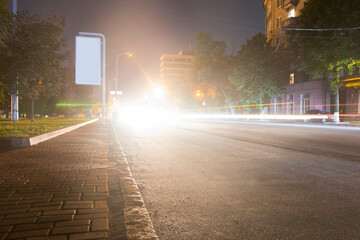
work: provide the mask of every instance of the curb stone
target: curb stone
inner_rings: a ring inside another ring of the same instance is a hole
[[[120,148],[119,154],[116,160],[117,162],[117,167],[120,177],[121,192],[124,204],[124,219],[126,235],[126,240],[158,240],[158,238],[153,226],[153,225],[138,187],[129,167],[127,159],[123,149],[121,145],[116,132],[114,128],[113,124],[111,124],[116,140],[119,150]]]
[[[25,147],[29,147],[58,136],[63,134],[69,132],[86,125],[94,122],[98,120],[99,119],[95,119],[75,125],[67,127],[61,129],[46,133],[27,138],[0,138],[0,146],[3,147],[18,148]]]

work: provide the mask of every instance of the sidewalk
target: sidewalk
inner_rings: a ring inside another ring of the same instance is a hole
[[[109,128],[98,123],[94,123],[31,147],[0,152],[0,239],[25,239],[29,240],[46,239],[66,240],[85,239],[109,239],[109,210],[107,201],[109,196],[108,182],[109,178]]]

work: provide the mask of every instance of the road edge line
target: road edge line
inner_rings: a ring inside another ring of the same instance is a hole
[[[126,236],[126,240],[143,240],[147,239],[152,240],[158,240],[158,237],[152,223],[150,216],[136,182],[133,176],[129,167],[129,164],[112,122],[111,121],[111,125],[119,150],[120,150],[120,154],[116,160],[119,163],[120,181],[122,197],[124,202],[124,217]]]

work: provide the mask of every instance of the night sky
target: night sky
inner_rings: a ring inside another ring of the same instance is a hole
[[[265,13],[261,5],[262,0],[18,0],[18,11],[27,10],[32,14],[46,15],[52,11],[59,15],[64,15],[66,19],[66,25],[64,34],[67,38],[67,49],[73,54],[75,50],[75,36],[80,32],[88,32],[103,33],[106,37],[106,45],[107,83],[113,90],[115,74],[115,59],[117,54],[127,51],[134,52],[134,58],[121,57],[119,63],[119,86],[128,97],[136,93],[143,94],[151,88],[145,75],[155,83],[159,83],[159,58],[164,53],[177,53],[181,50],[194,49],[196,34],[201,31],[210,32],[215,40],[226,42],[229,54],[235,54],[246,40],[259,32],[264,32],[265,26]],[[74,64],[74,56],[73,56],[69,64]],[[13,0],[9,0],[10,5]]]

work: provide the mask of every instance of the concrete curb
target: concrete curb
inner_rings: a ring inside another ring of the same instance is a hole
[[[69,132],[86,125],[94,122],[98,120],[99,119],[94,119],[89,121],[75,125],[64,128],[50,132],[39,135],[33,137],[25,138],[0,138],[0,146],[3,147],[15,148],[28,147],[50,139],[63,134]]]
[[[121,145],[116,132],[112,123],[111,125],[112,129],[114,133],[118,146],[120,150],[119,154],[116,160],[118,164],[117,166],[120,176],[121,193],[124,203],[124,217],[126,236],[126,240],[159,240],[154,229],[151,219],[140,192],[138,187],[129,167],[127,159],[123,149]]]

